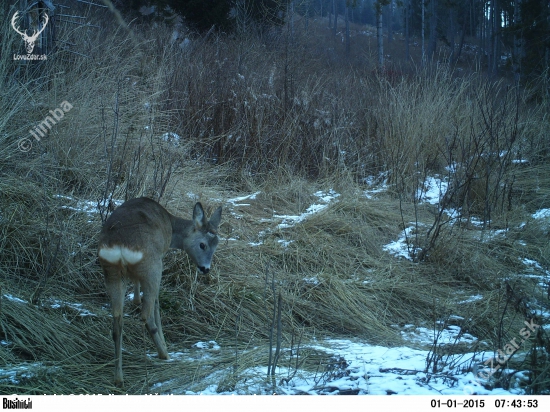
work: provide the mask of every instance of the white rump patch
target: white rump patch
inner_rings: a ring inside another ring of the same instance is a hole
[[[116,245],[112,247],[103,247],[100,249],[98,254],[100,258],[112,264],[121,263],[124,265],[131,264],[135,264],[139,262],[143,257],[143,252],[139,251],[135,251],[131,250],[124,246]]]

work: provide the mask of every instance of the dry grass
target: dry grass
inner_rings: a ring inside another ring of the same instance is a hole
[[[502,310],[506,278],[514,278],[514,288],[531,292],[532,283],[516,276],[523,268],[519,259],[528,256],[547,266],[550,261],[546,230],[529,218],[529,213],[548,205],[547,113],[522,101],[517,142],[530,162],[511,171],[517,179],[511,208],[496,215],[491,225],[510,229],[505,236],[491,239],[470,227],[445,227],[435,247],[422,264],[395,258],[382,249],[412,221],[432,222],[435,209],[411,201],[420,176],[443,172],[449,161],[441,140],[458,131],[465,138],[482,130],[474,102],[494,103],[478,77],[456,78],[444,70],[426,71],[410,77],[391,77],[343,60],[340,49],[327,50],[305,32],[291,40],[282,35],[289,48],[270,46],[255,38],[217,37],[193,40],[194,47],[183,51],[169,43],[170,30],[163,27],[132,26],[133,36],[118,28],[66,33],[90,58],[84,59],[62,52],[44,64],[42,79],[14,78],[12,63],[5,57],[0,62],[3,86],[0,102],[0,199],[1,293],[24,299],[25,303],[3,297],[0,309],[1,360],[10,365],[30,364],[33,374],[21,371],[18,382],[0,383],[9,393],[121,393],[112,386],[113,360],[110,317],[95,248],[101,220],[95,204],[111,192],[116,201],[143,194],[158,198],[163,182],[168,182],[161,200],[173,212],[188,217],[197,199],[211,207],[224,203],[220,243],[210,275],[200,278],[182,252],[171,252],[166,256],[160,304],[169,351],[185,351],[184,357],[165,363],[147,355],[154,347],[143,330],[135,309],[128,305],[124,331],[124,368],[127,393],[154,393],[154,383],[165,382],[163,390],[200,389],[205,376],[218,375],[219,390],[233,387],[249,367],[266,366],[270,318],[276,294],[282,292],[283,345],[288,347],[293,336],[303,332],[306,339],[342,334],[386,345],[401,345],[400,324],[433,325],[434,321],[454,313],[472,320],[463,326],[491,344],[498,345],[496,332],[503,317],[514,329],[524,319]],[[65,99],[74,108],[27,154],[16,149],[18,139]],[[333,188],[341,196],[324,210],[289,228],[280,228],[278,215],[299,215],[317,201],[316,190]],[[389,191],[371,200],[364,196],[364,177],[388,171]],[[216,357],[202,358],[190,345],[213,339],[223,347]],[[313,368],[324,362],[324,354],[313,353],[305,367]],[[256,198],[228,204],[228,199],[258,191]],[[485,295],[482,303],[459,303],[476,292]],[[499,125],[513,125],[514,113],[502,112]],[[81,303],[95,316],[82,316],[70,303]],[[176,132],[182,139],[172,143],[161,138],[165,132]],[[82,212],[83,200],[90,201],[90,212]],[[52,309],[55,299],[66,303]]]

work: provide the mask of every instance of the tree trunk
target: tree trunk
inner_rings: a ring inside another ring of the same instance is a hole
[[[425,61],[425,0],[421,0],[421,49],[421,53],[422,63],[426,62]]]
[[[436,52],[437,42],[437,27],[436,0],[430,0],[430,33],[428,53],[432,59]]]
[[[547,36],[545,55],[544,74],[545,72],[545,90],[547,101],[550,97],[550,40]],[[547,28],[550,28],[550,11],[547,6],[545,10]]]
[[[491,42],[491,52],[492,57],[491,66],[489,71],[491,75],[497,75],[499,66],[501,53],[500,50],[500,40],[501,18],[500,9],[498,4],[498,0],[491,0],[491,27],[492,31]]]
[[[290,17],[290,33],[292,42],[294,43],[294,1],[292,0],[290,2],[289,19]]]
[[[460,58],[461,52],[463,49],[464,44],[465,40],[466,26],[466,19],[464,19],[461,33],[460,44],[455,58],[453,62],[453,64],[456,64]]]
[[[337,6],[336,1],[338,0],[333,0],[333,10],[334,20],[333,31],[333,35],[336,36],[337,30]]]
[[[514,45],[513,64],[513,68],[514,78],[516,82],[519,82],[521,75],[521,62],[523,58],[524,52],[523,40],[522,31],[520,28],[522,23],[521,20],[521,6],[522,0],[516,0],[514,3],[514,24],[515,28],[514,33]]]
[[[487,6],[484,2],[481,7],[482,9],[482,13],[481,22],[479,25],[479,37],[480,59],[484,60],[483,59],[485,55],[486,49],[485,45],[486,41],[487,21]]]
[[[379,68],[383,68],[384,64],[383,41],[383,28],[382,21],[383,23],[382,14],[382,6],[378,0],[375,7],[376,12],[377,28],[377,34],[378,56],[378,60]]]
[[[477,33],[475,29],[474,18],[475,8],[474,1],[476,0],[470,0],[469,7],[470,11],[469,15],[470,23],[470,37],[474,37]]]
[[[449,9],[449,25],[448,38],[450,49],[450,60],[451,64],[454,62],[455,58],[455,36],[456,28],[455,29],[456,22],[456,12],[455,8],[451,6]]]
[[[410,0],[406,0],[404,14],[405,12],[405,54],[406,60],[410,60],[410,32],[409,28],[410,20]]]
[[[306,0],[306,5],[305,22],[305,29],[307,33],[309,26],[309,19],[310,5],[310,1],[312,0]]]
[[[346,1],[345,6],[345,44],[346,56],[349,60],[350,54],[350,34],[349,13],[349,8]]]
[[[489,29],[491,20],[487,18],[490,12],[490,4],[486,2],[483,6],[483,33],[481,37],[483,42],[483,45],[481,50],[482,56],[487,56],[488,61],[486,66],[489,66],[491,62],[490,63],[491,57],[491,53],[489,45]]]
[[[386,26],[387,24],[388,36],[388,42],[391,43],[393,39],[393,29],[392,25],[393,21],[393,1],[390,1],[389,5],[387,7],[388,12],[387,15],[388,16]]]

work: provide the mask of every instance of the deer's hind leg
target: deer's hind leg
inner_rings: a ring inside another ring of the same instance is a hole
[[[162,272],[162,259],[147,266],[147,273],[142,273],[140,277],[140,281],[143,292],[141,317],[157,349],[159,358],[162,359],[169,359],[165,341],[163,334],[161,323],[158,297]]]
[[[113,328],[112,333],[115,349],[115,385],[119,386],[123,386],[122,357],[122,341],[123,319],[123,309],[126,286],[122,278],[122,271],[116,267],[104,268],[106,289],[110,298],[113,321]]]
[[[133,303],[135,306],[139,306],[141,303],[141,291],[140,282],[137,280],[135,280],[134,283],[134,292]]]

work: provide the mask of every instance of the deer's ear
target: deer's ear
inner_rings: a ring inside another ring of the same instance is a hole
[[[196,229],[200,229],[201,228],[205,225],[206,221],[205,214],[202,206],[200,202],[197,202],[194,207],[193,212],[193,221]]]
[[[222,209],[221,205],[212,215],[209,221],[209,225],[215,230],[217,230],[221,220]]]

